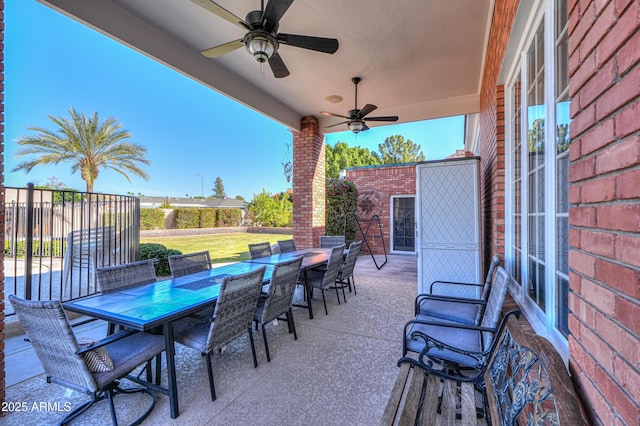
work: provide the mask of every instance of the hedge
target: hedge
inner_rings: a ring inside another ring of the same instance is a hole
[[[141,230],[165,229],[165,217],[164,213],[161,209],[157,208],[141,208],[140,211],[140,224]]]
[[[140,246],[140,260],[155,259],[159,259],[155,266],[156,275],[160,277],[171,276],[170,267],[168,261],[168,256],[182,254],[179,250],[171,249],[167,249],[164,245],[155,243],[142,243]]]
[[[217,209],[203,208],[197,209],[199,212],[199,228],[212,228],[216,226],[217,220]]]
[[[229,209],[221,208],[217,210],[217,220],[216,225],[219,227],[224,227],[237,226],[241,220],[242,214],[240,209]]]
[[[175,213],[176,229],[185,229],[200,228],[200,209],[196,208],[176,208]]]

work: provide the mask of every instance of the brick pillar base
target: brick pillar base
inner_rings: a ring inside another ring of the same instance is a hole
[[[319,236],[324,235],[325,227],[325,198],[326,184],[324,135],[320,134],[318,119],[312,116],[301,119],[301,132],[293,132],[293,234],[296,247],[301,248],[318,247]]]

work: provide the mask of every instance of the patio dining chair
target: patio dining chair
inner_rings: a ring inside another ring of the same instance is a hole
[[[155,393],[145,387],[121,388],[119,380],[127,376],[137,367],[147,362],[165,350],[164,337],[130,330],[122,331],[95,343],[85,344],[74,335],[60,301],[28,301],[9,294],[9,299],[45,371],[47,383],[54,383],[90,396],[91,400],[78,407],[66,415],[59,424],[67,424],[82,414],[94,404],[104,399],[108,399],[112,423],[117,426],[117,418],[114,403],[114,397],[119,394],[146,393],[151,399],[151,404],[146,410],[133,424],[139,424],[149,415],[156,402]],[[137,404],[130,409],[138,409]]]
[[[343,245],[344,244],[346,245],[344,236],[320,236],[319,239],[319,244],[320,248],[331,248],[335,246]]]
[[[290,240],[284,240],[276,242],[280,252],[281,253],[285,253],[292,252],[296,250],[296,247],[293,239],[288,239]]]
[[[325,314],[328,314],[325,296],[325,290],[331,287],[335,288],[338,301],[338,304],[340,304],[338,289],[335,285],[342,264],[345,245],[343,244],[331,248],[331,252],[326,267],[323,269],[311,269],[306,272],[307,285],[312,291],[315,287],[321,291],[325,310]],[[312,292],[308,296],[308,303],[312,303],[311,299],[313,295]]]
[[[429,293],[419,294],[415,300],[415,315],[419,314],[470,325],[479,325],[482,316],[484,305],[470,304],[462,304],[443,300],[451,296],[475,298],[481,300],[486,301],[490,291],[493,278],[496,268],[500,264],[500,258],[494,254],[484,284],[477,284],[443,281],[435,281],[431,284]],[[480,292],[479,297],[469,297]],[[446,296],[441,300],[436,296]]]
[[[355,282],[353,278],[353,274],[356,262],[359,256],[363,242],[362,240],[352,242],[349,247],[347,256],[344,260],[337,277],[336,286],[343,288],[343,298],[344,296],[344,288],[348,286],[350,293],[352,290],[352,286],[355,294],[357,295],[357,291],[355,286]]]
[[[292,306],[295,289],[297,284],[303,257],[299,256],[292,260],[279,263],[275,265],[269,285],[269,291],[266,297],[260,297],[253,319],[255,323],[261,325],[267,361],[270,362],[270,355],[265,325],[274,320],[281,319],[280,316],[284,314],[289,328],[289,332],[294,334],[294,339],[297,340],[297,335],[292,310]]]
[[[498,266],[494,275],[489,296],[486,301],[461,298],[449,298],[448,300],[461,306],[465,304],[485,305],[481,321],[478,326],[461,324],[426,315],[419,315],[404,325],[403,350],[403,357],[407,352],[424,353],[429,357],[449,364],[478,369],[481,365],[484,357],[477,354],[486,354],[490,348],[501,317],[501,312],[510,279],[509,275],[502,267]]]
[[[257,258],[264,257],[272,255],[271,245],[267,242],[251,244],[248,245],[251,260]]]
[[[100,268],[96,269],[96,278],[98,291],[105,293],[145,284],[151,283],[157,280],[154,265],[156,259],[150,259],[136,262]],[[108,323],[108,334],[113,334],[116,324]]]
[[[211,362],[213,352],[222,348],[248,331],[253,356],[254,368],[258,366],[252,330],[252,324],[262,286],[266,265],[245,274],[227,276],[223,278],[214,310],[213,316],[205,321],[190,317],[178,321],[173,325],[175,341],[202,353],[205,357],[212,401],[216,401],[216,395]]]
[[[168,257],[169,266],[171,271],[172,277],[178,277],[211,269],[211,264],[210,255],[208,251],[195,252],[195,253],[176,255],[172,255]]]

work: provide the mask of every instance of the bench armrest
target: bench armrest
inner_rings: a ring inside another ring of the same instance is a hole
[[[450,302],[457,303],[461,303],[481,305],[486,305],[487,300],[456,297],[430,294],[422,294],[417,297],[415,301],[414,312],[415,315],[419,315],[421,306],[429,300],[434,300]]]

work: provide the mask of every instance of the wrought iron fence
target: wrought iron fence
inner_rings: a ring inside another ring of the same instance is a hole
[[[28,299],[39,300],[59,299],[70,300],[97,292],[94,277],[96,268],[139,260],[140,222],[140,205],[138,197],[110,194],[87,193],[60,190],[35,189],[30,183],[26,188],[5,188],[4,234],[5,268],[5,298],[12,293]],[[5,315],[13,314],[10,304],[5,301]]]

